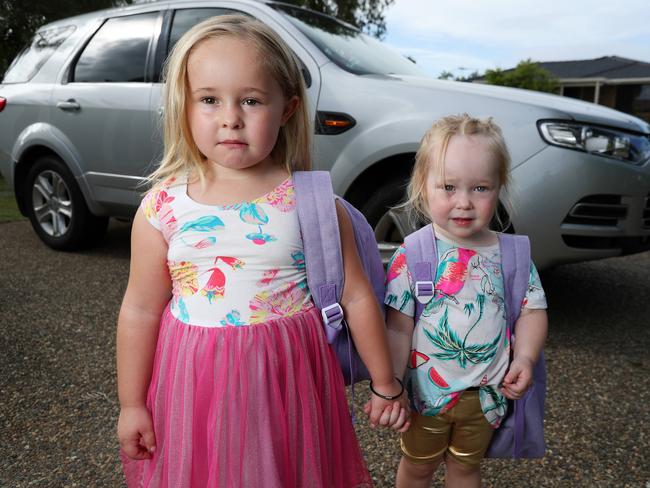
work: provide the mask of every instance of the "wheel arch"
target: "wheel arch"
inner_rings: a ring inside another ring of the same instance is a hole
[[[414,164],[415,153],[408,152],[392,155],[380,160],[369,166],[359,174],[345,192],[344,198],[358,208],[361,208],[366,201],[370,198],[378,186],[375,182],[380,181],[384,182],[393,179],[396,181],[403,181],[409,178]]]
[[[68,137],[59,129],[49,124],[38,122],[27,127],[18,135],[11,152],[13,159],[16,163],[14,169],[14,189],[21,213],[26,214],[23,203],[26,178],[32,165],[42,156],[52,156],[61,161],[74,177],[86,204],[94,215],[105,215],[105,211],[101,205],[92,198],[93,193],[85,177],[80,155]]]

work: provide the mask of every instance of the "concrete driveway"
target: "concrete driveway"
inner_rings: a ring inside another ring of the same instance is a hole
[[[46,248],[36,237],[26,221],[0,224],[0,433],[0,487],[122,487],[114,429],[118,411],[114,361],[114,329],[120,301],[125,288],[128,271],[129,225],[113,222],[102,246],[84,253],[58,253]],[[650,252],[640,255],[561,267],[542,274],[550,306],[550,335],[546,352],[549,372],[549,388],[547,404],[547,457],[542,460],[518,462],[487,460],[484,471],[485,487],[595,487],[650,487]],[[361,419],[357,429],[378,488],[392,486],[398,456],[396,435],[381,431],[371,431]],[[366,386],[356,387],[360,403],[366,398]],[[440,475],[433,485],[443,486]]]

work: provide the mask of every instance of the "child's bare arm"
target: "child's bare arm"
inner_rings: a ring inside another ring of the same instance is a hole
[[[134,219],[131,241],[131,260],[129,280],[118,318],[117,337],[117,362],[118,392],[121,408],[118,431],[121,446],[127,455],[136,459],[148,458],[155,447],[155,443],[150,415],[145,406],[147,390],[151,375],[157,339],[158,327],[162,312],[171,294],[171,282],[167,267],[167,245],[160,233],[147,222],[140,209]]]
[[[524,308],[515,325],[515,335],[513,355],[513,359],[503,382],[503,392],[506,397],[512,399],[519,399],[531,385],[533,376],[532,372],[543,348],[547,334],[548,322],[546,310],[542,309],[528,309]]]
[[[337,213],[341,235],[345,280],[341,303],[356,347],[371,376],[374,390],[390,397],[397,394],[403,389],[395,379],[382,315],[372,288],[363,270],[356,248],[353,228],[346,211],[337,205]],[[383,399],[373,394],[371,398],[370,421],[372,425],[392,425],[396,422],[404,422],[405,414],[399,415],[395,409],[407,410],[406,394],[399,396],[399,407],[395,407],[396,402]],[[382,415],[387,407],[393,410],[393,414]]]
[[[411,348],[412,338],[414,327],[414,319],[403,313],[391,307],[387,307],[386,320],[388,341],[392,359],[394,372],[398,377],[403,378],[405,373]]]

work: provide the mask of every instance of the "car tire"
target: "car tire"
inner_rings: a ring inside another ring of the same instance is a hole
[[[415,231],[419,226],[417,220],[404,210],[393,208],[405,200],[406,180],[399,180],[378,188],[361,208],[361,210],[374,230],[383,263],[387,264],[393,254],[403,241],[405,236]]]
[[[499,232],[510,234],[514,234],[515,232],[514,226],[511,220],[508,212],[506,208],[500,200],[497,204],[495,215],[492,219],[490,225],[490,229]]]
[[[33,228],[41,240],[51,248],[64,251],[71,251],[89,247],[96,243],[104,236],[108,223],[108,217],[99,217],[92,214],[88,208],[82,193],[71,172],[59,158],[47,155],[37,159],[28,172],[25,185],[24,204]]]

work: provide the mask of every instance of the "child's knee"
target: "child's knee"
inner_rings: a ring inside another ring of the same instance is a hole
[[[403,456],[400,464],[400,468],[404,469],[405,473],[411,477],[417,479],[428,479],[432,477],[440,463],[440,460],[434,462],[420,463],[416,463]]]
[[[453,456],[448,453],[445,457],[445,461],[447,472],[459,475],[464,476],[474,475],[480,473],[480,463],[471,462],[471,463],[460,461]]]

